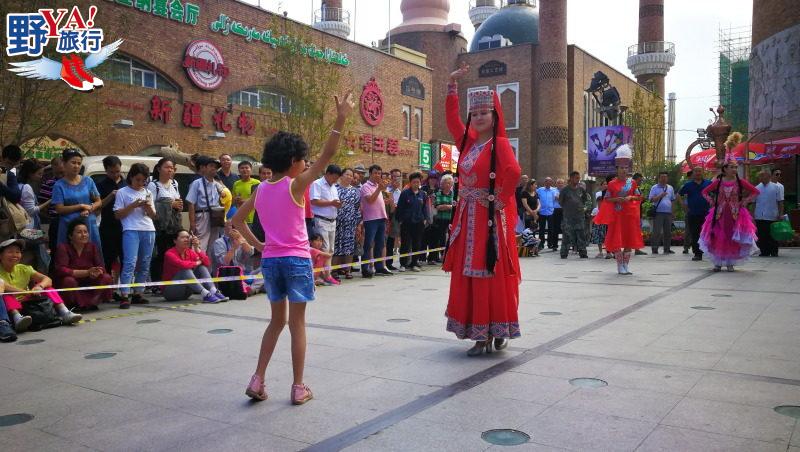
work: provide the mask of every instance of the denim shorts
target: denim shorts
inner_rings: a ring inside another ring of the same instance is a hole
[[[311,262],[311,258],[287,257],[262,258],[262,271],[264,279],[264,285],[270,302],[279,302],[286,299],[290,302],[302,303],[314,300],[315,286]]]

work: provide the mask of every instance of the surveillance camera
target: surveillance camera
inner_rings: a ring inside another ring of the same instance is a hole
[[[284,11],[283,14],[284,17],[288,17],[288,11]]]

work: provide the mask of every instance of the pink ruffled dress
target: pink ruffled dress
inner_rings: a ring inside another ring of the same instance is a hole
[[[713,183],[703,190],[703,195],[712,207],[703,224],[699,240],[699,246],[701,250],[709,255],[713,264],[719,266],[737,265],[745,261],[758,249],[756,245],[756,229],[753,219],[745,206],[750,202],[760,193],[752,184],[742,179],[729,181],[716,178]],[[740,188],[741,183],[741,190],[746,193],[739,194]],[[716,200],[712,199],[712,194],[716,196]]]

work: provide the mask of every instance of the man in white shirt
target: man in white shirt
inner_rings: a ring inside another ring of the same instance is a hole
[[[664,254],[675,254],[670,248],[672,232],[671,230],[673,215],[673,203],[676,199],[673,187],[668,184],[668,172],[660,172],[658,178],[658,183],[651,188],[648,198],[655,207],[655,215],[652,219],[653,223],[653,231],[651,237],[651,248],[653,254],[658,254],[659,245],[663,244]]]
[[[336,220],[338,209],[341,205],[335,185],[342,174],[342,169],[334,164],[330,164],[327,168],[324,176],[316,180],[311,186],[310,191],[311,209],[314,216],[315,230],[323,236],[323,251],[330,253],[334,253],[334,248],[336,228]]]
[[[219,162],[209,157],[199,156],[196,160],[197,172],[201,177],[193,181],[189,187],[186,200],[189,204],[188,208],[190,228],[190,232],[200,239],[200,249],[211,256],[213,243],[220,235],[221,227],[212,227],[211,214],[212,208],[220,208],[220,194],[214,181],[214,177],[220,166]]]
[[[771,224],[783,218],[783,190],[775,183],[770,180],[771,177],[769,171],[765,170],[758,174],[760,182],[755,188],[760,191],[755,201],[754,216],[757,229],[757,245],[760,250],[759,257],[778,257],[778,245],[771,235]]]
[[[780,197],[782,199],[784,199],[784,186],[781,182],[782,178],[782,170],[778,168],[774,168],[772,171],[771,181],[778,186]]]

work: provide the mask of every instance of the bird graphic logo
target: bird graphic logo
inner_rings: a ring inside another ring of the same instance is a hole
[[[84,60],[76,54],[62,54],[60,63],[49,58],[45,57],[35,60],[24,62],[9,63],[15,67],[7,69],[23,77],[42,80],[62,80],[73,89],[84,92],[89,92],[104,85],[104,81],[90,71],[104,62],[113,55],[123,42],[121,39],[103,47],[97,52],[91,54]]]

